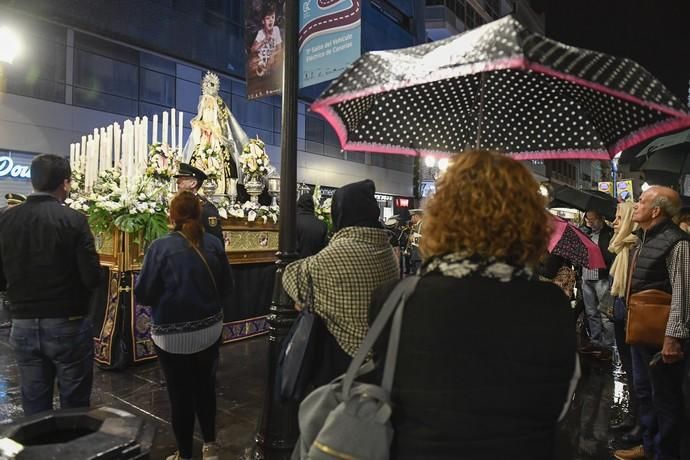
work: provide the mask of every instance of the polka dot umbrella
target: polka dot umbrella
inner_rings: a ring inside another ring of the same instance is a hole
[[[655,136],[690,125],[690,118],[683,105],[660,82],[634,61],[566,45],[527,30],[516,20],[509,16],[448,39],[399,50],[370,52],[362,56],[343,72],[310,108],[325,117],[336,131],[343,149],[406,154],[447,154],[461,151],[469,146],[499,150],[520,160],[582,158],[608,160],[621,150]]]

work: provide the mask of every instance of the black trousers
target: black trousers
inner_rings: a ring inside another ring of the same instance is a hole
[[[205,443],[215,442],[216,396],[216,373],[218,368],[220,339],[213,346],[193,354],[174,354],[155,347],[161,367],[165,376],[171,407],[172,425],[180,456],[184,458],[192,458],[193,439],[195,420],[195,414],[198,419],[203,437]]]

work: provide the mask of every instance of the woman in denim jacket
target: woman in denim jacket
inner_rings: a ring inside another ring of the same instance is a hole
[[[222,306],[233,288],[229,262],[219,239],[204,232],[199,220],[201,212],[199,199],[189,192],[181,192],[171,201],[170,218],[175,227],[173,232],[153,242],[146,255],[135,289],[138,302],[152,306],[151,336],[166,380],[171,407],[173,429],[179,450],[167,460],[191,459],[195,414],[198,418],[204,439],[203,460],[218,460],[218,448],[215,441],[216,393],[215,382],[223,320]]]

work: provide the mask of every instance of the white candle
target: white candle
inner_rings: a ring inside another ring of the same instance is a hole
[[[113,125],[110,125],[106,131],[105,140],[106,138],[105,149],[105,162],[108,166],[108,170],[113,167]]]
[[[114,156],[114,164],[116,167],[119,166],[121,167],[120,161],[121,149],[121,132],[119,124],[115,122],[113,129],[114,153],[113,158]]]
[[[172,149],[175,149],[177,144],[176,143],[176,111],[173,107],[171,110],[171,145]]]
[[[81,154],[80,153],[81,160],[81,172],[85,174],[86,160],[86,147],[87,137],[82,135],[81,140],[81,150],[80,148]]]
[[[70,169],[73,170],[75,169],[75,157],[74,150],[75,144],[73,143],[71,144],[70,145],[70,151],[69,155]]]
[[[98,131],[98,129],[94,129],[94,134],[92,139],[95,159],[97,167],[96,168],[96,178],[98,173],[100,173],[101,169],[100,153],[99,149],[100,145],[100,137]],[[95,182],[95,176],[94,179]]]
[[[183,112],[179,111],[178,137],[179,151],[180,149],[180,153],[184,147],[183,132]]]
[[[128,160],[128,183],[130,187],[135,183],[136,173],[135,167],[136,161],[136,140],[137,135],[136,131],[137,127],[138,119],[134,123],[130,125],[130,136],[128,142],[129,157]]]
[[[135,177],[137,174],[142,155],[141,148],[142,133],[141,118],[137,117],[134,123],[134,144],[133,167],[132,171]],[[131,179],[134,176],[130,176]]]
[[[100,167],[99,171],[101,172],[109,169],[107,158],[107,132],[105,128],[101,128],[99,138],[99,144],[100,162],[99,160]]]
[[[142,174],[144,173],[148,162],[148,125],[149,125],[147,116],[142,117],[142,131],[143,139],[142,137],[143,151],[141,169]]]
[[[122,152],[121,167],[122,168],[121,175],[121,186],[126,192],[128,183],[127,181],[129,168],[130,148],[129,141],[131,122],[130,120],[126,120],[124,124],[122,136],[122,144],[121,148]]]
[[[93,163],[92,159],[93,153],[93,145],[92,136],[91,134],[87,137],[86,146],[87,155],[86,160],[86,167],[85,182],[87,191],[91,191],[91,187],[92,179],[91,180]]]
[[[166,110],[164,113],[163,111],[162,124],[162,137],[161,142],[163,145],[167,144],[168,138],[167,133],[168,135],[168,124],[169,122],[168,117],[168,113]]]
[[[158,115],[154,113],[152,123],[152,144],[156,144],[158,141]]]

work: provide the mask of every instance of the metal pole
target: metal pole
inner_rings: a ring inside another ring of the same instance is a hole
[[[269,334],[268,379],[263,411],[256,439],[256,449],[254,455],[255,459],[288,459],[299,432],[297,424],[297,402],[283,403],[275,398],[276,391],[274,385],[278,356],[282,342],[297,315],[292,301],[282,287],[282,278],[285,267],[296,258],[296,198],[297,176],[297,107],[298,85],[298,0],[285,0],[285,33],[283,45],[282,121],[281,136],[281,170],[279,240],[279,250],[272,302],[268,316]]]

